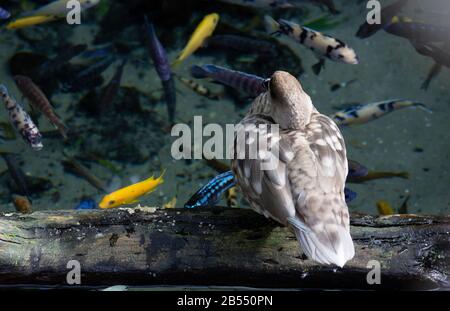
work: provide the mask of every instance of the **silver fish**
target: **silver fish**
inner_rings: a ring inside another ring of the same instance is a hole
[[[372,103],[351,106],[335,113],[330,116],[338,125],[348,125],[363,124],[381,117],[387,114],[400,109],[410,107],[418,107],[426,111],[431,113],[431,110],[421,103],[409,100],[393,99],[394,100],[389,100]]]
[[[32,149],[37,150],[41,150],[43,147],[42,141],[42,137],[37,127],[27,112],[23,108],[15,99],[10,96],[6,87],[6,86],[0,84],[0,94],[7,110],[8,110],[10,121],[21,135],[24,140],[30,145]]]
[[[269,147],[262,151],[259,147],[256,159],[233,157],[232,170],[244,196],[254,210],[293,229],[303,252],[312,260],[325,264],[334,264],[341,267],[354,256],[354,245],[350,234],[349,215],[344,189],[348,168],[344,139],[337,125],[328,117],[319,113],[313,105],[310,97],[303,90],[298,80],[287,72],[277,71],[272,76],[269,82],[269,89],[254,100],[249,114],[240,122],[245,134],[249,134],[245,140],[245,148],[252,149],[260,141],[266,141]],[[262,168],[261,164],[275,157],[279,160],[271,168]],[[279,134],[277,138],[265,127],[259,125],[273,126],[278,124]],[[237,135],[235,142],[239,143]],[[249,137],[259,137],[253,140]],[[260,154],[266,154],[262,159]]]

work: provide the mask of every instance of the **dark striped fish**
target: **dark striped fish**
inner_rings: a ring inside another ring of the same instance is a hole
[[[48,99],[38,86],[28,77],[19,75],[14,76],[14,80],[17,86],[21,92],[29,101],[32,106],[36,108],[43,113],[50,122],[57,128],[59,132],[65,140],[67,137],[66,132],[66,128],[60,119],[56,114]]]
[[[118,66],[114,75],[106,87],[101,97],[100,102],[100,110],[102,111],[106,111],[109,106],[111,106],[114,101],[117,97],[117,96],[120,86],[123,73],[123,70],[127,60],[125,58],[119,66]]]
[[[213,206],[220,200],[220,196],[225,192],[232,187],[236,185],[232,171],[228,171],[215,177],[209,182],[196,192],[188,201],[183,207],[187,208],[208,207]]]
[[[116,59],[113,57],[107,57],[96,63],[84,69],[79,72],[71,79],[63,85],[63,92],[76,92],[81,91],[88,88],[92,88],[100,85],[103,83],[103,79],[101,75],[114,61]]]
[[[226,49],[238,52],[245,53],[259,54],[260,55],[268,58],[271,57],[275,57],[276,53],[273,44],[267,41],[262,40],[249,37],[242,36],[236,35],[216,35],[207,39],[206,43],[206,47],[211,48]]]
[[[144,23],[145,31],[147,35],[148,49],[156,70],[162,82],[163,86],[168,113],[170,122],[174,123],[175,114],[176,106],[176,92],[172,74],[170,66],[165,49],[160,42],[156,34],[153,24],[149,22],[147,16],[145,16]]]
[[[386,6],[387,7],[382,8],[380,13],[381,23],[377,24],[378,23],[370,24],[366,21],[362,24],[360,26],[356,34],[356,36],[362,39],[367,38],[373,35],[381,29],[388,23],[391,21],[392,17],[396,15],[406,4],[409,0],[399,0],[390,5]]]
[[[11,122],[22,137],[29,146],[33,149],[37,151],[41,150],[43,147],[42,141],[42,137],[37,127],[27,112],[23,108],[15,99],[10,96],[7,89],[5,85],[0,85],[0,95],[8,112],[9,116]]]
[[[206,64],[201,66],[195,65],[191,67],[191,75],[195,78],[199,79],[206,78],[210,78],[216,82],[229,86],[237,90],[244,92],[250,96],[255,97],[262,93],[266,91],[266,82],[267,80],[258,76],[241,72],[210,64]]]
[[[389,23],[388,23],[382,28],[388,33],[404,38],[408,39],[414,42],[424,43],[439,42],[445,42],[450,43],[450,27],[436,25],[417,22],[409,18],[405,17],[394,16]]]
[[[70,46],[64,49],[55,57],[43,63],[39,68],[39,80],[43,80],[43,79],[51,77],[61,72],[64,67],[70,62],[70,60],[81,53],[87,49],[87,45],[83,44],[79,44],[81,45]]]

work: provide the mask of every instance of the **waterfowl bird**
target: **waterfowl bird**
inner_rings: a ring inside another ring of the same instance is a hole
[[[345,199],[344,189],[348,168],[344,139],[338,127],[333,120],[317,111],[307,93],[303,91],[302,87],[296,78],[287,72],[277,70],[267,82],[267,90],[255,99],[249,112],[238,125],[245,132],[244,139],[239,141],[239,129],[235,136],[234,158],[232,162],[232,170],[244,196],[255,211],[293,229],[301,249],[307,257],[319,263],[336,265],[342,268],[354,255],[354,246],[350,233],[349,214]],[[258,157],[238,156],[244,149],[246,153],[257,146]],[[266,150],[262,149],[258,141],[267,141]],[[278,124],[279,136],[274,130]],[[253,134],[257,134],[258,139],[254,139]]]

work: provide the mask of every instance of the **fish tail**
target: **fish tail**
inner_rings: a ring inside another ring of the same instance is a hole
[[[433,110],[428,107],[424,104],[419,102],[414,102],[413,105],[431,114],[432,112],[433,114]]]
[[[396,174],[396,176],[401,178],[408,179],[410,178],[410,174],[407,172],[400,172]]]
[[[269,34],[275,34],[279,33],[280,29],[280,24],[274,19],[270,16],[269,15],[265,15],[264,18],[264,23],[266,30]]]

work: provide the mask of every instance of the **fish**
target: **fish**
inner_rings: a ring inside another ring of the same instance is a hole
[[[424,23],[415,21],[408,17],[397,16],[393,16],[389,23],[388,23],[382,27],[386,32],[399,37],[405,38],[413,42],[420,43],[426,43],[441,42],[450,43],[450,27],[438,25]]]
[[[203,85],[193,80],[183,77],[176,75],[179,81],[198,94],[212,100],[219,100],[223,98],[222,93],[215,93],[210,90]]]
[[[29,187],[28,186],[26,177],[22,170],[22,169],[17,160],[17,156],[13,155],[13,154],[1,152],[0,154],[5,162],[7,166],[9,175],[14,182],[17,188],[19,194],[24,195],[22,196],[30,197]]]
[[[294,6],[287,0],[219,0],[219,1],[231,4],[247,7],[257,8],[268,9],[282,9],[293,8]]]
[[[14,206],[15,206],[17,212],[19,212],[22,214],[28,214],[32,213],[32,205],[29,199],[25,196],[17,195],[13,195],[12,197]]]
[[[367,176],[369,172],[369,170],[364,166],[358,162],[353,160],[348,159],[348,171],[347,178],[352,177],[354,178]]]
[[[89,210],[96,209],[97,207],[95,200],[94,200],[90,198],[84,198],[76,205],[74,209],[77,210]]]
[[[352,106],[340,111],[336,112],[330,116],[338,125],[344,125],[346,126],[360,124],[364,124],[368,122],[379,118],[394,111],[405,108],[412,107],[418,107],[430,113],[433,112],[422,103],[414,101],[401,99],[391,99],[393,100],[388,100],[377,102]]]
[[[36,15],[45,16],[51,16],[59,18],[65,18],[70,9],[67,7],[69,0],[57,0],[45,5],[40,7],[30,12],[27,12],[21,15],[25,17],[30,16],[38,16]],[[88,9],[95,6],[99,4],[100,0],[77,0],[80,5],[81,11]]]
[[[267,79],[262,78],[258,76],[238,71],[231,70],[224,67],[216,66],[211,64],[207,64],[201,66],[197,65],[191,66],[191,74],[194,78],[199,79],[206,78],[210,78],[214,81],[233,88],[247,94],[252,97],[255,97],[262,93],[266,91]]]
[[[38,70],[39,80],[41,81],[54,76],[60,73],[63,69],[70,61],[73,58],[80,54],[86,50],[87,46],[86,44],[79,44],[77,45],[69,46],[61,51],[53,58],[46,61],[40,66]]]
[[[383,7],[380,12],[381,23],[377,23],[369,24],[366,19],[363,24],[361,24],[357,31],[356,36],[361,39],[367,38],[373,35],[384,27],[388,23],[389,23],[394,16],[406,5],[409,0],[399,0],[388,6]]]
[[[185,203],[184,208],[212,207],[217,204],[220,200],[221,195],[231,188],[235,186],[236,184],[233,173],[229,170],[215,177],[192,195],[190,199]]]
[[[388,202],[383,200],[381,200],[376,203],[376,204],[379,215],[385,216],[394,214],[394,211]]]
[[[350,189],[346,187],[344,189],[344,194],[346,203],[348,203],[352,201],[357,197],[357,193]]]
[[[43,149],[42,136],[39,130],[29,115],[17,101],[9,95],[9,93],[5,85],[0,84],[0,95],[8,112],[10,121],[16,129],[20,134],[24,141],[34,150],[38,151]]]
[[[0,19],[7,19],[11,16],[10,12],[5,9],[1,7],[0,8]]]
[[[407,195],[405,199],[400,207],[398,211],[399,214],[408,214],[408,204],[410,197],[410,195]]]
[[[262,56],[266,58],[276,57],[277,53],[272,43],[264,40],[238,35],[215,35],[205,40],[204,47],[222,50],[229,50],[242,53],[249,54],[257,54]]]
[[[409,173],[407,172],[399,172],[379,171],[368,171],[367,175],[361,176],[348,176],[347,181],[347,182],[354,183],[362,183],[368,181],[379,179],[394,178],[398,178],[409,179]]]
[[[227,206],[231,208],[236,208],[238,207],[237,194],[237,186],[229,188],[226,192],[226,198]]]
[[[212,13],[205,16],[194,31],[185,47],[176,58],[171,67],[175,67],[177,66],[202,46],[205,40],[212,35],[218,23],[220,18],[219,14],[215,13]]]
[[[65,170],[75,175],[83,178],[96,188],[101,191],[107,193],[108,189],[105,183],[92,173],[90,171],[87,167],[82,164],[72,157],[66,157],[66,159],[62,160],[62,164]]]
[[[35,16],[31,16],[20,18],[11,22],[7,24],[6,28],[10,30],[18,29],[37,25],[46,23],[57,20],[59,18],[54,16],[41,15],[37,15]]]
[[[265,15],[264,20],[266,30],[271,34],[282,34],[287,36],[314,52],[319,61],[319,62],[312,66],[313,71],[317,76],[325,64],[325,58],[329,59],[336,62],[355,65],[359,63],[359,59],[354,50],[345,43],[338,39],[314,30],[283,19],[274,20],[271,16]]]
[[[80,56],[83,60],[85,60],[89,61],[101,59],[106,57],[114,52],[114,48],[113,45],[109,44],[108,45],[84,51]]]
[[[443,48],[439,47],[434,44],[427,43],[427,44],[422,43],[418,42],[411,42],[417,52],[422,55],[429,57],[433,59],[435,63],[434,64],[429,71],[427,77],[421,85],[421,89],[427,90],[432,79],[438,75],[444,66],[450,69],[450,52],[447,51],[450,46],[450,44]]]
[[[148,49],[158,75],[162,83],[163,87],[166,104],[170,123],[173,124],[174,122],[176,110],[176,91],[170,66],[165,49],[160,42],[156,34],[153,24],[149,22],[147,16],[145,16],[144,21],[144,27],[147,35]]]
[[[145,180],[131,185],[120,189],[104,196],[99,205],[100,209],[105,209],[114,208],[122,205],[131,204],[137,202],[139,198],[152,192],[156,189],[156,187],[163,183],[163,179],[164,171],[158,178],[151,177]]]
[[[58,131],[64,139],[67,139],[66,129],[67,129],[60,119],[56,114],[54,110],[46,96],[38,86],[28,77],[20,75],[13,76],[13,78],[18,88],[21,92],[28,100],[31,104],[34,107],[41,111],[52,124],[56,127]]]
[[[164,210],[165,209],[169,209],[174,208],[176,207],[177,199],[178,198],[174,197],[172,199],[163,205]]]
[[[333,92],[338,90],[342,88],[345,88],[351,84],[357,81],[355,80],[357,79],[353,79],[345,82],[335,83],[330,86],[330,90]]]
[[[107,57],[78,72],[75,76],[65,83],[63,85],[63,92],[76,92],[81,91],[87,88],[91,88],[103,84],[103,79],[101,75],[114,61],[114,57]]]
[[[104,112],[108,110],[112,105],[117,98],[119,90],[125,65],[126,65],[127,59],[123,59],[121,63],[117,68],[113,76],[109,82],[106,86],[100,98],[100,102],[99,106],[100,108],[100,112]]]

